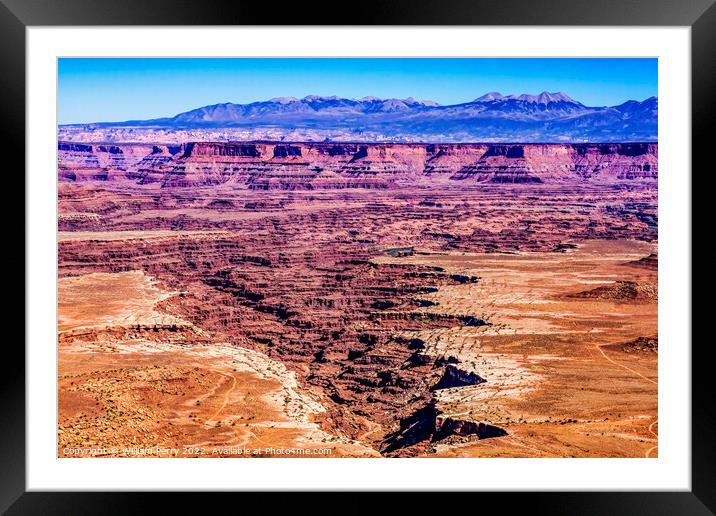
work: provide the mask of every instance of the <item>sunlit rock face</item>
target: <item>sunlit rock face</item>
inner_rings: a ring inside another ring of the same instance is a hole
[[[657,145],[653,143],[563,144],[497,143],[227,142],[188,140],[176,143],[159,140],[138,143],[61,141],[58,146],[59,400],[60,444],[139,445],[149,437],[163,446],[190,444],[330,447],[337,456],[653,456],[655,447],[658,265],[657,230]],[[397,102],[380,109],[404,109]]]

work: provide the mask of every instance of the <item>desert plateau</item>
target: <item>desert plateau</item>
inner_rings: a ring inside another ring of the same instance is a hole
[[[130,129],[62,128],[58,145],[58,457],[658,457],[658,245],[657,222],[658,144],[654,141],[564,143],[211,140],[214,128],[182,129],[181,138],[162,138],[162,129],[138,130],[133,141]],[[585,111],[556,96],[547,98],[571,117],[623,116],[616,110]],[[427,120],[443,112],[431,105],[409,106]],[[400,124],[427,124],[402,108]],[[487,105],[515,99],[492,95],[480,101]],[[359,109],[374,109],[365,100]]]

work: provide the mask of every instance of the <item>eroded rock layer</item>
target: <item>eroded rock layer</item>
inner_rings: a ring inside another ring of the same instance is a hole
[[[179,333],[195,344],[242,347],[284,365],[326,410],[315,417],[322,431],[387,455],[413,456],[435,451],[445,442],[510,436],[512,420],[482,393],[531,391],[541,375],[515,360],[497,357],[497,347],[480,356],[476,349],[519,329],[494,314],[502,298],[480,305],[486,295],[510,290],[504,278],[485,280],[482,271],[494,274],[495,264],[452,267],[451,258],[465,256],[513,257],[520,268],[520,256],[539,256],[545,263],[532,272],[528,258],[517,272],[528,278],[550,266],[565,286],[531,302],[573,314],[601,303],[649,314],[656,302],[656,254],[650,246],[657,238],[656,144],[560,145],[420,145],[265,143],[190,143],[179,146],[59,143],[59,276],[67,279],[95,274],[144,274],[175,294],[158,300],[152,309],[171,318],[152,328],[130,326],[103,332],[103,339],[148,339],[153,331],[162,345]],[[595,314],[564,322],[564,335],[599,328],[599,338],[609,338],[616,322],[601,323]],[[583,241],[638,242],[637,251],[596,247],[571,258]],[[475,348],[440,352],[435,343],[454,332]],[[547,336],[552,330],[557,311],[532,324]],[[525,310],[517,296],[506,317]],[[614,342],[626,342],[638,328],[633,325]],[[589,260],[611,253],[615,255],[594,267]],[[73,341],[91,338],[91,333],[63,336]],[[520,296],[530,295],[541,285],[529,285]],[[473,396],[476,409],[463,410]],[[654,268],[635,265],[646,259]],[[506,370],[507,380],[493,373]]]
[[[59,179],[69,181],[127,179],[142,183],[157,183],[167,187],[189,187],[229,184],[239,188],[266,190],[304,190],[362,188],[387,188],[397,184],[412,184],[424,182],[427,175],[434,182],[437,178],[470,183],[544,183],[588,181],[593,182],[632,182],[636,180],[656,180],[658,172],[657,143],[614,144],[499,144],[358,144],[336,143],[226,143],[196,142],[179,145],[114,144],[110,145],[59,142]]]

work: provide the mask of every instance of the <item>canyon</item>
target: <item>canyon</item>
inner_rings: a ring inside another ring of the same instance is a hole
[[[347,188],[389,188],[393,186],[427,186],[458,181],[469,183],[587,183],[606,183],[625,180],[654,180],[658,178],[658,160],[657,143],[603,144],[365,144],[335,143],[193,142],[179,145],[165,144],[96,144],[60,142],[58,146],[59,160],[59,179],[77,182],[84,180],[127,180],[142,184],[156,183],[163,187],[191,187],[224,185],[255,190],[324,190]]]
[[[76,448],[102,449],[100,456],[137,456],[136,448],[181,449],[180,456],[240,457],[245,449],[265,451],[250,456],[276,456],[274,449],[294,450],[297,455],[351,457],[657,457],[658,145],[654,142],[546,144],[524,143],[402,143],[233,141],[59,141],[58,146],[58,456],[72,456]]]

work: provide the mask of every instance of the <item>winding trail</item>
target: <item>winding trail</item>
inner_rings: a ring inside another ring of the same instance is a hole
[[[210,424],[224,409],[228,403],[230,396],[233,392],[236,387],[236,383],[237,383],[235,375],[231,375],[220,373],[227,378],[231,378],[232,382],[231,386],[224,395],[223,401],[221,405],[215,413],[205,420],[205,427],[210,425]]]
[[[601,347],[605,344],[600,345],[596,345],[595,347],[601,354],[606,360],[613,364],[626,370],[655,385],[658,385],[657,381],[656,381],[645,376],[641,373],[625,365],[619,363],[613,360],[605,354]],[[652,422],[648,428],[648,432],[654,436],[658,440],[658,433],[654,432],[653,428],[658,422],[658,418]],[[658,444],[652,447],[647,450],[645,454],[645,458],[650,458],[651,453],[658,448]]]
[[[627,370],[635,374],[645,380],[655,385],[658,385],[657,381],[656,381],[645,376],[641,373],[629,367],[614,361],[606,355],[601,348],[605,345],[595,345],[596,349],[601,353],[603,357],[611,363],[617,366]]]
[[[653,427],[658,423],[658,419],[656,419],[656,420],[652,422],[650,426],[648,427],[648,431],[658,440],[658,433],[653,431]],[[646,458],[650,458],[650,455],[653,450],[658,449],[658,444],[657,444],[646,451],[645,456]]]

